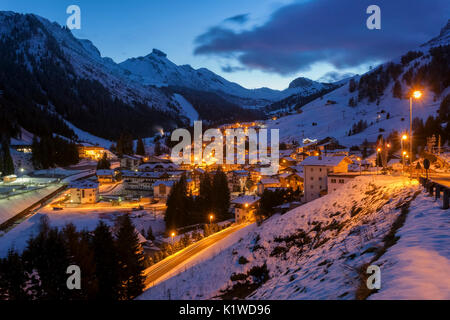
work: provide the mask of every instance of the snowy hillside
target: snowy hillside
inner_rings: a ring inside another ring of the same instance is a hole
[[[169,60],[166,54],[159,50],[153,49],[152,53],[144,57],[141,57],[128,59],[120,64],[125,70],[129,71],[132,78],[147,85],[153,85],[158,87],[171,86],[185,87],[203,91],[221,92],[232,97],[227,97],[235,102],[236,97],[244,99],[240,102],[247,106],[266,105],[271,102],[278,101],[294,94],[298,94],[307,96],[329,87],[329,85],[304,78],[299,78],[293,81],[287,89],[280,91],[267,88],[251,89],[247,89],[236,83],[231,82],[225,79],[205,68],[195,69],[188,65],[179,66]]]
[[[382,134],[386,136],[393,130],[400,132],[409,130],[409,98],[408,93],[414,85],[406,82],[413,76],[433,60],[429,50],[436,46],[448,46],[450,42],[450,23],[442,29],[440,35],[421,47],[413,49],[413,55],[406,54],[382,65],[364,75],[355,77],[356,88],[351,92],[349,83],[305,105],[298,110],[299,114],[291,115],[275,120],[267,121],[268,128],[280,128],[280,140],[287,142],[295,140],[301,143],[304,138],[317,139],[322,139],[329,136],[336,138],[342,144],[346,146],[360,145],[366,138],[370,141],[376,141],[378,135]],[[419,85],[423,92],[423,98],[413,101],[413,118],[419,117],[425,121],[430,115],[435,117],[441,102],[450,92],[448,85],[442,88],[442,92],[438,93],[428,83],[439,81],[432,77],[439,77],[435,69],[432,74],[425,77]],[[358,83],[364,76],[373,75],[375,79],[372,85],[367,81],[370,90],[376,91],[381,78],[386,75],[388,80],[387,85],[379,96],[372,99],[360,95]],[[361,132],[349,136],[349,132],[358,121],[365,121],[368,127]],[[394,88],[396,80],[400,84],[402,98],[394,97]],[[397,69],[402,71],[394,78],[390,75],[388,70]],[[443,63],[448,70],[450,63],[447,58]],[[440,70],[443,74],[446,70]],[[380,74],[377,79],[376,73]]]
[[[245,298],[250,299],[344,299],[367,298],[361,279],[361,268],[368,263],[380,263],[382,272],[386,271],[393,275],[399,252],[413,242],[417,250],[421,250],[428,257],[439,255],[447,265],[450,261],[450,253],[444,248],[448,246],[449,234],[442,225],[444,216],[438,214],[431,224],[419,217],[437,205],[426,197],[421,196],[421,188],[416,184],[411,185],[408,179],[388,177],[359,177],[334,193],[301,206],[285,214],[271,217],[259,227],[254,227],[239,239],[234,236],[234,244],[218,244],[215,250],[190,262],[180,274],[147,290],[139,299],[167,299],[168,295],[173,299]],[[422,275],[415,287],[427,286],[431,289],[443,286],[431,273],[424,273],[422,269],[410,270]],[[407,234],[397,231],[406,215]],[[402,235],[397,245],[392,240],[396,234]],[[386,283],[386,289],[395,292],[390,284]],[[428,226],[433,232],[421,233]],[[421,234],[421,244],[416,241],[417,235]],[[424,297],[422,293],[415,291],[416,297]],[[416,266],[420,267],[420,261],[414,261]],[[416,208],[423,212],[418,215]]]

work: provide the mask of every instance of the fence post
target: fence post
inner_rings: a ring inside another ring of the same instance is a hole
[[[429,183],[428,187],[428,191],[430,196],[433,196],[433,189],[434,185],[433,183]]]
[[[436,199],[440,198],[440,185],[436,185],[435,198]]]
[[[450,193],[449,189],[445,188],[443,194],[443,209],[449,209],[449,193]]]

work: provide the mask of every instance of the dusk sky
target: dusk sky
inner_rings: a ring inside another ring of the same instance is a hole
[[[119,62],[131,57],[144,56],[157,48],[167,53],[169,59],[178,65],[189,64],[196,68],[205,67],[248,88],[267,87],[284,90],[295,77],[302,76],[317,80],[335,80],[348,73],[363,73],[371,66],[402,54],[437,35],[450,16],[450,2],[446,0],[416,1],[398,0],[394,1],[334,0],[206,0],[184,1],[179,0],[79,1],[61,1],[3,0],[0,9],[24,13],[34,13],[64,25],[67,18],[66,8],[73,3],[81,7],[82,29],[73,31],[76,37],[90,39],[99,49],[102,55],[110,57]],[[374,3],[381,7],[381,30],[367,30],[366,25],[366,7]]]

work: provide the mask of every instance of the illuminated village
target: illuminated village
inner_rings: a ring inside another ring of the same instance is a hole
[[[409,25],[404,31],[417,37],[387,36],[368,22],[358,39],[359,23],[346,31],[350,40],[332,32],[342,22],[323,20],[324,30],[301,26],[311,5],[324,5],[323,0],[279,4],[261,25],[248,26],[251,15],[209,17],[221,22],[202,33],[179,37],[180,44],[191,38],[193,53],[183,53],[177,42],[176,48],[159,31],[149,37],[148,30],[159,30],[153,19],[172,21],[172,8],[166,14],[148,19],[145,36],[133,29],[137,40],[114,38],[112,59],[97,35],[105,33],[86,25],[86,37],[65,25],[34,14],[0,10],[0,300],[104,300],[369,300],[450,299],[448,213],[450,203],[450,20],[444,14],[448,4],[441,3],[432,18],[440,17],[440,31],[428,23]],[[149,40],[164,43],[169,53],[148,48]],[[337,49],[322,47],[328,38],[344,43]],[[198,56],[219,56],[209,65]],[[188,32],[195,19],[176,32]],[[384,7],[400,14],[390,1]],[[291,27],[302,32],[287,37]],[[100,43],[102,50],[97,48],[88,36]],[[355,3],[359,13],[369,14]]]

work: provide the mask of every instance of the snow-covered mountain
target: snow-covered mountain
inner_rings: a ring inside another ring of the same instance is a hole
[[[57,117],[63,118],[80,129],[108,139],[114,139],[123,131],[128,131],[135,135],[152,135],[156,125],[168,128],[181,125],[188,120],[187,114],[174,98],[162,90],[136,82],[129,78],[125,71],[110,58],[102,57],[98,49],[88,40],[82,40],[75,38],[69,29],[34,14],[20,14],[12,12],[0,12],[0,50],[1,62],[0,88],[3,92],[3,103],[18,120],[22,127],[34,133],[39,130],[32,128],[32,120],[20,116],[21,112],[27,115],[35,113],[36,119],[44,123],[50,114],[54,125],[64,127],[62,120],[58,122]],[[67,136],[67,127],[65,133],[56,132]]]
[[[331,85],[314,81],[306,78],[299,78],[292,81],[288,88],[282,91],[267,88],[251,89],[247,89],[234,82],[231,82],[205,68],[195,69],[188,65],[177,65],[168,59],[165,53],[157,49],[153,49],[152,53],[142,57],[128,59],[119,65],[129,72],[129,76],[135,80],[144,84],[159,87],[172,86],[190,88],[197,90],[213,92],[217,93],[231,101],[246,106],[264,106],[272,102],[278,101],[295,94],[297,95],[308,96],[331,87]]]

